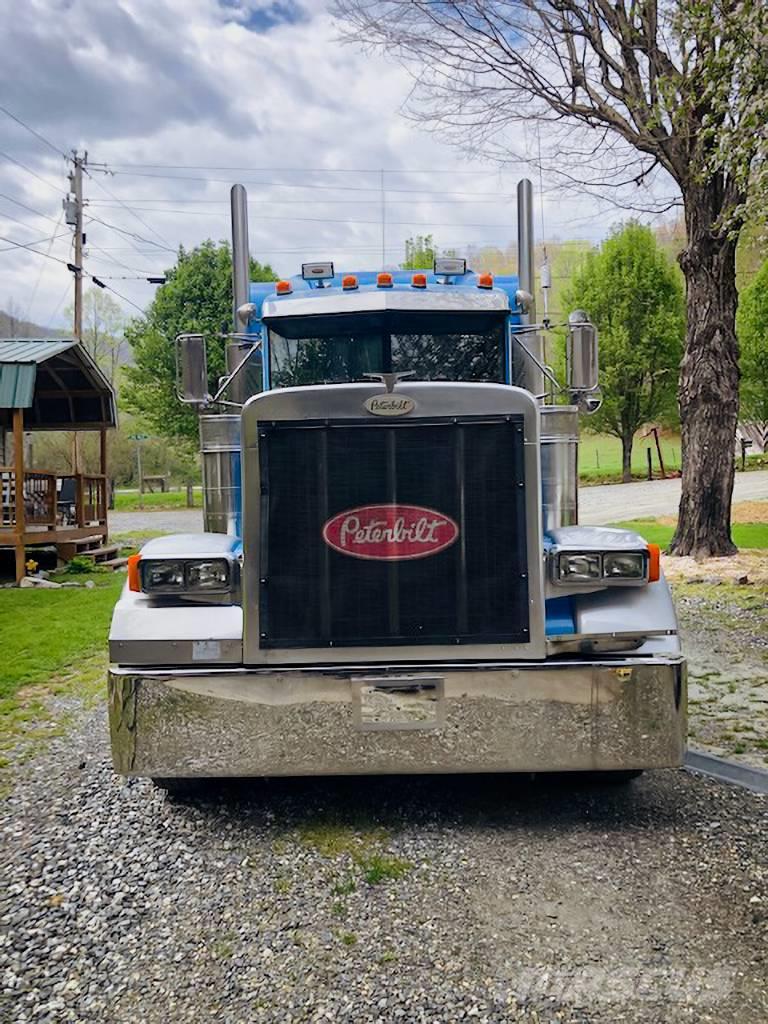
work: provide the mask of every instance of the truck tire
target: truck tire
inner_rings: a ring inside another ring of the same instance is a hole
[[[620,770],[597,772],[592,775],[594,781],[600,784],[617,785],[625,785],[645,774],[643,769],[628,769],[626,770]]]
[[[151,779],[154,786],[165,791],[170,798],[182,799],[192,797],[200,793],[205,783],[205,779],[191,778],[155,777]]]

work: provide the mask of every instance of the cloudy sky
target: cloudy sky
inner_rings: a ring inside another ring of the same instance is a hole
[[[71,258],[71,232],[61,218],[68,168],[64,155],[74,148],[88,151],[89,173],[85,180],[87,245],[85,267],[122,295],[127,313],[146,306],[155,291],[143,278],[168,268],[180,243],[190,247],[204,238],[227,239],[229,185],[244,181],[250,200],[251,253],[284,275],[296,272],[302,259],[334,259],[340,268],[377,268],[398,263],[407,236],[431,231],[439,245],[463,250],[468,244],[505,244],[515,237],[514,174],[470,159],[414,126],[399,113],[413,83],[401,67],[343,44],[322,2],[277,0],[0,0],[3,54],[0,83],[0,305],[45,326],[67,326],[64,312],[72,297],[71,276],[61,262]],[[612,222],[590,203],[550,195],[536,213],[549,238],[601,238]],[[9,112],[40,134],[40,139],[8,116]],[[15,242],[49,254],[54,260],[15,246]],[[386,228],[382,233],[382,177]]]

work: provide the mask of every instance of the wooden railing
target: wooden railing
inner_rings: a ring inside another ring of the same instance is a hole
[[[25,528],[47,527],[53,529],[81,528],[105,524],[107,519],[107,481],[104,475],[76,474],[63,475],[45,471],[35,470],[24,473],[24,506]],[[14,470],[10,467],[0,466],[0,529],[13,529],[16,523],[16,484]]]

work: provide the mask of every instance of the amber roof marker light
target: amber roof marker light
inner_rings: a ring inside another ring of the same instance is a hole
[[[477,279],[477,287],[484,289],[493,289],[493,274],[487,272],[479,275]]]
[[[392,288],[394,283],[392,274],[388,272],[384,272],[377,274],[376,284],[378,288]]]
[[[283,295],[292,293],[293,290],[291,282],[286,280],[281,280],[277,282],[275,291],[277,295]]]
[[[347,275],[342,278],[342,290],[353,290],[358,288],[358,278],[354,275]]]
[[[415,273],[412,277],[411,285],[415,288],[420,288],[422,289],[427,287],[427,279],[426,274],[420,273]]]

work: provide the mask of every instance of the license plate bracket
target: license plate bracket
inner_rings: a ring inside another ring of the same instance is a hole
[[[444,725],[445,717],[444,681],[442,677],[432,676],[402,676],[358,677],[353,679],[353,706],[355,727],[361,731],[405,731],[437,729]]]

